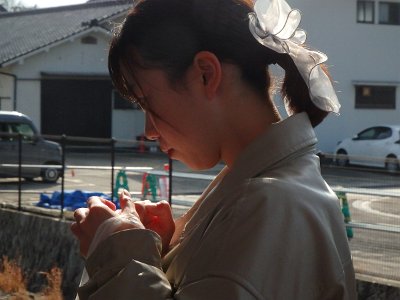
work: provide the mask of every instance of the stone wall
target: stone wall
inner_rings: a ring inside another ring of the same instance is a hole
[[[40,272],[47,272],[55,266],[63,270],[63,284],[62,286],[65,299],[74,299],[76,290],[79,283],[80,277],[83,267],[83,261],[79,254],[79,244],[72,234],[69,229],[71,221],[38,215],[6,209],[0,209],[0,253],[1,257],[6,256],[10,259],[17,260],[27,276],[28,282],[28,289],[33,292],[41,290],[46,281],[45,276]]]
[[[63,220],[53,217],[41,216],[25,212],[19,212],[15,210],[0,208],[0,256],[7,256],[11,259],[15,259],[20,260],[20,264],[28,276],[29,290],[33,292],[39,291],[45,282],[44,276],[39,272],[45,272],[56,266],[63,270],[63,292],[66,300],[74,299],[76,290],[79,283],[80,277],[83,267],[83,261],[79,254],[79,245],[71,233],[69,228],[71,221]],[[400,289],[393,287],[361,281],[357,281],[358,296],[358,300],[395,300],[400,299]]]

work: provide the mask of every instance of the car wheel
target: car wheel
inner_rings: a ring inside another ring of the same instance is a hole
[[[386,159],[385,166],[386,170],[390,173],[396,173],[399,169],[399,163],[396,157],[394,156],[388,156]]]
[[[343,167],[348,166],[349,162],[347,152],[345,150],[341,149],[342,150],[338,150],[336,154],[336,164],[339,166]]]
[[[60,173],[58,169],[56,168],[47,168],[42,171],[42,178],[44,182],[53,183],[57,181],[60,176]]]

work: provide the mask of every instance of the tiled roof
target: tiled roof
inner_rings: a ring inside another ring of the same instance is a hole
[[[106,27],[107,22],[128,10],[132,5],[132,0],[128,1],[115,1],[91,1],[84,4],[32,10],[12,13],[0,13],[0,65],[14,60],[36,50],[50,46],[55,43],[71,37],[90,28],[90,24]],[[93,22],[92,20],[98,20]]]

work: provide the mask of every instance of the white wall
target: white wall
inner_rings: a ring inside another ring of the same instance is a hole
[[[67,73],[81,73],[85,74],[89,73],[102,74],[107,75],[107,59],[108,37],[102,32],[87,34],[97,38],[98,42],[94,45],[81,43],[81,38],[71,39],[55,47],[49,48],[48,52],[44,51],[40,53],[27,58],[13,67],[15,73],[21,78],[28,78],[40,79],[40,72]]]
[[[113,113],[112,131],[113,137],[117,139],[121,139],[136,140],[136,136],[140,135],[140,134],[144,133],[144,113],[139,110],[114,110]]]
[[[0,73],[0,110],[10,111],[13,110],[14,92],[14,81],[13,77],[6,75]],[[9,69],[1,69],[0,71],[2,72],[9,73]]]

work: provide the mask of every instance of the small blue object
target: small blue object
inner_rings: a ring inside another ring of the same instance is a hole
[[[87,207],[87,203],[86,202],[89,197],[96,196],[104,198],[110,200],[109,196],[103,193],[99,192],[92,192],[77,190],[72,191],[64,191],[64,209],[68,210],[73,211],[78,208]],[[40,207],[52,209],[61,209],[61,192],[56,191],[50,196],[43,193],[40,194],[40,201],[35,205]]]

